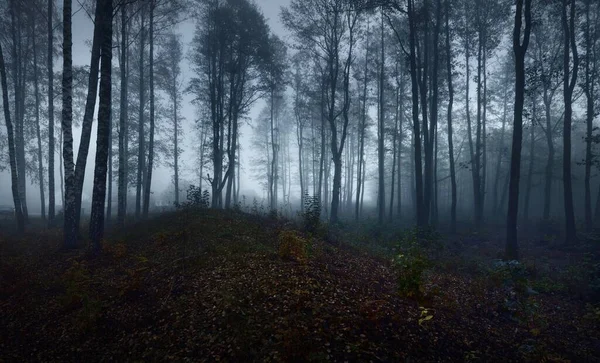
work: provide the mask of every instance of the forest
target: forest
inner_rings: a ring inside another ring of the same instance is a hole
[[[600,362],[600,55],[600,0],[76,0],[0,0],[0,361],[352,361],[473,361]]]

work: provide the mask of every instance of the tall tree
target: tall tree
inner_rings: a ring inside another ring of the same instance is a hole
[[[571,156],[572,108],[572,101],[573,93],[577,80],[579,65],[579,58],[577,49],[575,21],[576,11],[576,0],[562,0],[562,20],[564,44],[563,49],[563,93],[564,105],[563,144],[563,173],[564,195],[565,221],[566,226],[565,233],[566,243],[573,243],[577,240],[575,220],[573,198],[571,167]],[[571,52],[573,59],[571,70]],[[569,1],[570,3],[570,12],[569,9]]]
[[[10,111],[6,70],[3,52],[1,42],[0,43],[0,79],[2,88],[4,115],[7,132],[11,178],[11,187],[18,230],[22,234],[25,229],[24,217],[22,211],[20,197],[18,189],[18,175],[16,159],[16,154],[14,138],[14,131]]]
[[[378,96],[379,100],[378,109],[378,125],[377,129],[378,143],[378,204],[378,218],[379,224],[383,223],[385,216],[385,142],[385,76],[385,54],[384,31],[384,20],[383,7],[381,7],[380,40],[379,78],[378,88],[379,92]]]
[[[53,41],[54,35],[53,23],[54,9],[54,0],[48,0],[48,10],[47,31],[48,35],[47,46],[48,92],[48,179],[48,192],[49,196],[48,215],[48,226],[54,226],[55,210],[55,156],[54,123],[54,80],[53,59],[54,45]]]
[[[453,71],[452,62],[453,58],[450,35],[450,0],[445,0],[445,35],[446,57],[446,65],[448,92],[447,121],[447,125],[448,129],[447,133],[448,139],[449,160],[451,187],[451,209],[450,214],[451,232],[456,232],[456,220],[457,198],[457,191],[454,150],[453,135],[453,126],[452,117],[454,97],[453,76]]]
[[[150,0],[149,29],[149,100],[150,104],[149,131],[148,154],[146,173],[144,180],[143,218],[148,218],[151,190],[152,178],[154,163],[155,115],[155,99],[154,76],[154,49],[155,37],[154,33],[155,23],[155,10],[156,4],[155,0]]]
[[[517,0],[513,37],[513,48],[515,63],[515,95],[513,129],[513,136],[511,154],[510,183],[509,186],[509,204],[507,218],[507,229],[505,258],[509,260],[518,260],[517,220],[518,216],[519,187],[520,175],[523,126],[523,112],[525,92],[525,58],[529,44],[532,23],[531,18],[531,4],[532,0]],[[523,17],[525,21],[524,31],[523,26]]]
[[[119,53],[120,83],[120,93],[118,151],[118,194],[117,223],[120,227],[124,226],[127,207],[127,201],[128,179],[127,171],[128,155],[127,145],[128,133],[128,72],[129,58],[128,43],[129,39],[128,28],[128,3],[121,3],[121,39]]]
[[[97,252],[101,247],[100,243],[104,235],[104,220],[106,193],[107,173],[107,166],[110,143],[109,145],[111,117],[111,90],[112,86],[111,82],[112,64],[112,41],[113,33],[112,22],[113,4],[112,0],[97,0],[96,7],[101,9],[101,17],[96,19],[95,27],[102,27],[101,46],[101,66],[98,120],[96,151],[92,203],[90,222],[90,237],[92,244],[92,248]]]
[[[63,43],[62,47],[63,53],[62,97],[62,118],[63,156],[65,187],[65,201],[63,206],[64,218],[64,244],[65,248],[75,248],[77,244],[77,220],[75,215],[76,211],[75,174],[75,169],[73,153],[73,136],[72,132],[73,112],[73,84],[72,49],[72,4],[71,0],[63,0]]]

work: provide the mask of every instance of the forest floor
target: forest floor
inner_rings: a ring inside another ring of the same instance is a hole
[[[449,243],[455,250],[426,275],[423,299],[409,299],[398,294],[397,274],[390,259],[349,244],[312,239],[308,259],[299,261],[280,258],[277,248],[281,230],[291,228],[289,223],[235,212],[207,211],[199,213],[173,212],[110,234],[100,256],[92,256],[83,248],[66,252],[59,248],[60,232],[32,232],[23,237],[0,236],[0,362],[19,361],[253,361],[533,361],[561,362],[600,361],[600,310],[557,277],[531,266],[532,284],[526,297],[516,297],[515,292],[496,282],[478,266],[486,262],[468,263],[457,255],[468,254],[489,262],[501,247],[480,237],[462,237]],[[547,255],[534,261],[564,261],[589,254],[544,249]],[[582,272],[566,270],[569,275]]]

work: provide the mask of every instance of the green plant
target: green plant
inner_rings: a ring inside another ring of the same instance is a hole
[[[419,236],[419,232],[415,229],[405,234],[399,244],[398,253],[393,260],[393,263],[398,275],[398,285],[399,293],[408,297],[418,297],[422,295],[423,291],[423,274],[432,266],[426,249],[421,243]]]
[[[528,286],[528,276],[526,267],[518,261],[514,260],[507,261],[497,260],[489,271],[491,280],[499,285],[510,288],[514,288],[517,292],[522,293],[526,291]]]
[[[305,231],[312,233],[316,232],[320,224],[321,208],[320,199],[316,196],[310,196],[307,194],[305,194],[304,199],[304,210],[301,214],[302,219]]]
[[[190,185],[186,192],[186,202],[182,203],[181,207],[207,209],[210,205],[210,193],[206,190],[203,191],[199,188],[194,185]]]

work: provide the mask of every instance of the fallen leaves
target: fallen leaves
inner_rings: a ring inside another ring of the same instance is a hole
[[[464,276],[435,273],[428,277],[429,299],[425,305],[397,296],[395,277],[387,262],[353,251],[316,241],[320,253],[300,263],[279,258],[277,254],[277,226],[264,226],[253,218],[231,218],[216,212],[187,221],[185,245],[177,237],[178,220],[165,222],[166,231],[147,231],[148,235],[129,239],[125,248],[115,247],[99,259],[87,260],[85,256],[59,255],[2,268],[10,273],[1,286],[5,292],[0,298],[0,360],[34,360],[77,361],[89,360],[262,361],[362,361],[513,360],[559,357],[563,359],[590,360],[597,356],[598,331],[593,329],[595,322],[582,317],[589,311],[574,302],[542,294],[535,296],[539,302],[538,315],[553,322],[542,329],[538,326],[524,327],[504,316],[499,309],[504,297],[502,291],[487,288]],[[89,312],[94,314],[93,326],[77,331],[72,324],[73,318],[86,311],[82,302],[68,312],[60,302],[67,292],[62,279],[56,279],[68,270],[75,282],[74,295],[92,294],[100,305],[90,305]]]

